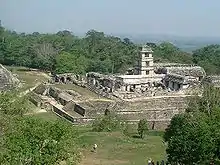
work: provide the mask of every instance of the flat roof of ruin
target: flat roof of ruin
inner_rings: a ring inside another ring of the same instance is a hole
[[[193,64],[189,64],[175,63],[154,63],[154,66],[159,67],[195,67],[199,65]]]
[[[73,98],[74,97],[66,92],[62,92],[57,96],[60,98],[66,101],[71,101]]]
[[[154,74],[152,75],[118,75],[115,77],[126,79],[135,79],[150,78],[162,77],[165,75],[163,74]]]

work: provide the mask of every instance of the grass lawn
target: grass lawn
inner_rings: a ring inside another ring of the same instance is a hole
[[[120,132],[95,132],[91,131],[91,126],[73,126],[78,131],[76,132],[77,136],[77,143],[78,143],[83,156],[81,161],[78,165],[143,165],[147,164],[147,159],[151,158],[156,161],[166,160],[165,146],[162,140],[161,132],[150,131],[148,135],[147,134],[143,140],[134,136],[127,136]],[[36,117],[45,120],[50,121],[54,121],[58,119],[56,115],[51,112],[47,112],[43,113],[38,113],[33,115]],[[97,152],[91,152],[92,147],[95,143],[98,145]],[[135,135],[135,133],[132,134]]]
[[[61,117],[58,117],[57,115],[50,111],[42,112],[38,112],[41,111],[40,107],[35,106],[32,102],[28,101],[27,103],[29,116],[33,116],[37,118],[49,121],[54,121]]]
[[[158,135],[153,135],[153,133],[147,136],[143,139],[131,137],[126,136],[119,132],[114,132],[110,133],[106,132],[93,132],[84,130],[84,133],[81,134],[79,138],[79,142],[83,150],[83,154],[84,156],[80,164],[81,165],[143,165],[147,164],[147,159],[151,158],[156,161],[160,161],[166,159],[165,146],[162,141],[162,137]],[[92,147],[95,142],[98,146],[97,153],[91,152]]]
[[[162,136],[163,132],[159,132],[151,131],[146,135],[144,139],[137,138],[137,137],[131,135],[136,135],[136,130],[132,130],[129,137],[120,132],[95,132],[91,131],[91,126],[73,126],[78,131],[76,132],[77,136],[77,143],[78,143],[83,156],[81,161],[78,165],[143,165],[147,164],[147,159],[151,158],[155,161],[160,161],[166,159],[165,146],[162,140]],[[43,113],[39,113],[32,115],[38,118],[49,121],[54,121],[60,118],[51,112],[45,112]],[[98,145],[97,152],[91,152],[92,147],[95,143]]]
[[[85,98],[90,98],[97,99],[102,97],[93,92],[85,88],[78,86],[74,84],[56,84],[55,86],[61,89],[68,90],[73,90],[77,92]]]
[[[29,71],[24,67],[17,67],[11,66],[7,66],[5,67],[13,73],[13,74],[17,74],[18,75],[18,79],[22,81],[23,83],[24,81],[24,83],[21,89],[18,89],[22,91],[23,91],[28,89],[34,86],[38,82],[42,82],[47,80],[47,79],[42,73],[42,72],[33,71]]]
[[[54,121],[58,119],[59,117],[55,114],[52,112],[51,112],[47,111],[49,112],[36,113],[31,116],[33,116],[37,118],[49,121]]]

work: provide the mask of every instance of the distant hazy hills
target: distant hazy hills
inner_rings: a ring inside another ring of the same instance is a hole
[[[170,42],[184,51],[188,52],[192,52],[192,51],[205,46],[212,44],[220,44],[220,37],[184,37],[168,35],[163,35],[157,34],[159,35],[153,34],[127,34],[117,33],[113,33],[109,35],[111,35],[119,37],[122,39],[124,38],[128,38],[133,42],[139,44],[143,44],[147,42],[161,43],[162,42],[167,41],[165,42]],[[85,34],[79,33],[75,35],[77,35],[81,37],[85,36]]]
[[[173,43],[176,46],[183,50],[188,52],[192,52],[192,51],[210,44],[220,44],[220,37],[184,37],[165,35],[161,35],[143,34],[134,35],[124,34],[114,34],[117,36],[124,38],[126,37],[130,39],[134,42],[140,44],[146,43],[147,42],[151,42],[160,43],[165,41]]]

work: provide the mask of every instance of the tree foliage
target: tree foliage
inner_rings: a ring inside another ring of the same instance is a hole
[[[70,32],[66,30],[65,31],[61,31],[55,34],[41,34],[37,32],[30,34],[18,34],[15,32],[8,31],[1,27],[0,36],[0,63],[7,65],[13,65],[30,67],[42,69],[43,70],[56,71],[59,73],[67,72],[71,71],[72,72],[81,74],[90,71],[94,71],[106,73],[114,73],[124,71],[128,67],[133,65],[135,61],[134,56],[136,55],[136,51],[137,47],[128,39],[122,40],[119,38],[105,35],[104,33],[93,30],[87,31],[85,38],[79,38],[75,36]]]
[[[182,51],[177,47],[172,44],[167,42],[164,42],[154,48],[154,53],[157,61],[160,62],[166,62],[183,63],[190,64],[194,61],[192,61],[192,56],[188,53]]]
[[[123,72],[127,69],[136,65],[138,49],[138,45],[135,44],[128,38],[121,39],[117,37],[111,36],[95,30],[91,30],[86,33],[85,37],[81,38],[73,35],[73,33],[67,30],[57,32],[56,34],[41,34],[37,32],[30,34],[12,32],[0,26],[0,63],[7,65],[13,65],[30,67],[44,70],[55,71],[59,73],[67,72],[82,73],[92,71],[104,73],[118,73]],[[171,43],[167,42],[164,42],[158,45],[157,44],[148,42],[147,44],[154,50],[155,62],[165,62],[186,63],[190,64],[194,63],[203,66],[208,73],[209,74],[217,73],[220,71],[220,67],[219,45],[211,45],[197,50],[190,54],[183,51]],[[63,64],[64,60],[66,64]]]
[[[147,133],[148,129],[148,123],[146,119],[141,119],[138,124],[138,133],[141,138],[144,138],[144,135]]]
[[[118,130],[123,130],[125,127],[125,123],[126,125],[125,121],[124,121],[116,115],[114,114],[108,114],[102,117],[98,118],[95,119],[92,125],[93,131],[102,132],[110,132]]]
[[[170,124],[165,133],[164,138],[168,145],[167,149],[168,159],[170,163],[175,164],[179,163],[184,165],[191,164],[208,164],[212,162],[215,164],[219,164],[220,156],[220,150],[219,146],[220,142],[219,134],[220,136],[219,124],[220,116],[219,101],[220,99],[219,94],[219,90],[212,87],[208,87],[204,92],[203,97],[199,98],[189,105],[193,107],[189,107],[187,113],[177,115],[173,117]]]
[[[0,162],[5,165],[14,164],[25,164],[29,165],[36,164],[57,164],[63,161],[67,163],[76,164],[80,157],[78,153],[76,142],[76,138],[77,133],[75,129],[73,129],[72,125],[60,119],[54,122],[50,121],[45,121],[34,117],[23,115],[28,111],[27,100],[25,97],[18,97],[16,92],[11,92],[9,93],[4,93],[0,94],[0,158]]]
[[[3,146],[3,151],[1,156],[1,162],[5,164],[48,164],[54,165],[52,164],[57,164],[64,160],[67,162],[76,163],[78,158],[77,150],[76,145],[74,142],[74,136],[75,132],[73,130],[70,125],[65,122],[59,121],[54,122],[49,122],[31,117],[26,117],[21,119],[17,119],[14,123],[14,128],[9,131],[4,135]]]
[[[208,74],[218,74],[220,71],[220,45],[209,45],[205,47],[197,50],[193,52],[193,59],[196,64],[201,65],[205,69]]]
[[[64,53],[58,55],[56,58],[56,63],[55,67],[56,69],[56,73],[62,73],[66,72],[69,73],[82,74],[84,73],[85,75],[85,70],[87,62],[85,57],[84,56],[76,55],[65,52],[62,52]]]
[[[0,114],[4,115],[17,116],[22,116],[28,111],[26,97],[18,97],[16,92],[7,92],[0,94]]]

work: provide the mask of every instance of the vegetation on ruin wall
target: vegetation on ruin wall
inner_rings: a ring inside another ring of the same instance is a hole
[[[90,71],[105,73],[111,73],[124,72],[129,67],[134,66],[137,60],[137,56],[138,46],[131,42],[128,38],[122,39],[112,36],[107,36],[102,32],[98,32],[94,30],[91,30],[87,32],[85,37],[81,38],[74,36],[70,31],[61,31],[55,34],[41,34],[37,32],[30,34],[12,32],[0,27],[0,63],[7,65],[26,66],[26,67],[37,68],[45,70],[54,71],[58,73],[72,72],[81,74]],[[157,62],[168,62],[191,63],[193,62],[202,66],[210,73],[217,73],[220,69],[219,45],[205,47],[205,48],[195,51],[192,55],[182,51],[170,43],[161,43],[159,46],[152,43],[148,43],[155,51],[154,55]]]
[[[210,162],[215,162],[212,164],[220,164],[220,129],[220,94],[220,90],[212,87],[207,87],[204,93],[204,97],[192,100],[187,112],[183,114],[179,114],[172,118],[171,123],[165,133],[164,138],[168,145],[167,149],[168,159],[172,164],[181,164],[185,165],[192,164],[199,164],[201,165],[210,164]]]

